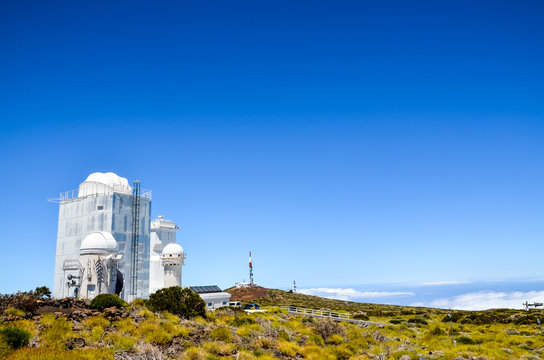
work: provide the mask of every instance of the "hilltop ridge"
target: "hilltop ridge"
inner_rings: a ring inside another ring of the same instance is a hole
[[[326,298],[276,289],[270,289],[258,286],[256,287],[238,288],[232,287],[224,290],[232,295],[231,300],[235,301],[250,302],[255,302],[263,306],[278,306],[287,305],[319,309],[327,309],[336,311],[359,312],[364,312],[371,316],[389,316],[430,313],[437,314],[444,314],[448,311],[442,309],[418,307],[380,304],[364,303]]]
[[[243,303],[254,302],[262,306],[281,306],[285,305],[317,309],[364,314],[382,320],[388,318],[407,316],[439,317],[446,322],[448,314],[452,314],[454,322],[469,324],[494,324],[498,323],[505,324],[513,323],[518,324],[536,324],[538,318],[544,317],[544,310],[527,311],[510,309],[492,309],[481,311],[471,311],[409,306],[363,303],[326,298],[276,289],[269,289],[262,287],[252,288],[231,288],[224,290],[232,294],[232,300],[242,301]]]

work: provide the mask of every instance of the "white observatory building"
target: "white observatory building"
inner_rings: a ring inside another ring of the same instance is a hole
[[[166,277],[161,257],[163,250],[176,241],[175,232],[179,229],[173,222],[160,218],[151,223],[151,191],[140,189],[140,181],[135,181],[133,187],[129,185],[128,180],[111,172],[105,173],[96,172],[88,176],[86,180],[80,184],[78,189],[62,193],[55,201],[59,203],[59,214],[53,296],[57,298],[76,296],[86,298],[91,298],[101,293],[118,293],[125,301],[131,301],[136,298],[148,298],[149,294],[163,287],[167,277],[171,282],[170,271]],[[181,269],[185,256],[182,248],[176,259],[179,264],[179,285],[181,285]],[[168,265],[173,277],[178,281],[177,265]]]
[[[79,276],[79,281],[78,296],[85,298],[92,298],[101,293],[119,293],[121,289],[117,286],[117,276],[118,262],[123,256],[117,253],[117,243],[110,232],[93,232],[85,237],[81,244],[79,261],[81,265],[81,270]]]
[[[169,220],[164,219],[162,215],[157,219],[151,222],[151,235],[150,240],[151,244],[150,267],[150,277],[149,290],[150,294],[155,292],[161,288],[173,286],[182,286],[181,273],[181,268],[184,264],[185,254],[181,246],[176,243],[176,231],[180,230],[176,224]],[[169,266],[169,275],[173,271],[180,276],[176,275],[176,281],[174,285],[172,279],[166,280],[166,266]],[[163,257],[165,254],[173,256],[168,256],[171,261],[166,261],[170,265],[165,265]]]
[[[161,257],[162,266],[164,267],[164,281],[163,285],[165,288],[169,287],[178,286],[182,286],[181,269],[182,265],[184,265],[184,258],[185,260],[183,249],[179,244],[175,243],[171,243],[166,246],[162,252]]]

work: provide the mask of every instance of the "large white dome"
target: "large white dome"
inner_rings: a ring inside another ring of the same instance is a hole
[[[176,243],[170,243],[163,248],[162,255],[164,257],[182,257],[184,253],[183,250],[182,246]]]
[[[79,188],[78,197],[82,197],[97,194],[109,194],[115,192],[130,195],[132,190],[127,179],[119,176],[112,172],[103,173],[99,172],[91,173],[84,182],[80,184]]]
[[[91,254],[112,253],[117,251],[117,243],[112,234],[108,232],[94,232],[86,236],[82,242],[80,248],[80,254]]]

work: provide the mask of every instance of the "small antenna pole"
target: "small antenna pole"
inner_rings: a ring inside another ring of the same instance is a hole
[[[450,322],[450,336],[452,344],[453,345],[455,345],[455,341],[453,337],[452,319],[452,313],[450,308],[450,313],[449,311],[448,315]]]
[[[253,275],[253,269],[252,265],[251,250],[249,253],[249,277],[250,287],[252,287],[254,286]]]

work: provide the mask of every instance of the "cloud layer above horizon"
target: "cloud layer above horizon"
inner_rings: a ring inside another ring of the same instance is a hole
[[[450,285],[469,284],[469,282],[467,281],[460,281],[455,280],[451,281],[444,281],[424,282],[419,285],[426,286],[437,286]]]
[[[438,296],[434,299],[432,298],[419,301],[417,292],[411,291],[361,291],[350,288],[317,288],[299,289],[299,293],[346,301],[364,302],[364,301],[380,299],[372,302],[396,303],[400,305],[405,304],[411,306],[430,307],[446,309],[450,308],[460,310],[484,310],[498,308],[523,309],[523,302],[542,302],[544,299],[544,291],[487,291],[469,292],[459,295],[447,297],[442,297]],[[436,286],[447,285],[447,282],[434,284]],[[407,298],[414,298],[411,302],[407,302]],[[396,301],[391,301],[391,298],[396,298]],[[404,301],[400,300],[405,297]]]
[[[463,310],[484,310],[498,308],[522,309],[525,301],[531,302],[536,301],[541,301],[544,297],[544,291],[510,292],[480,291],[482,292],[476,292],[464,294],[449,298],[443,298],[432,301],[428,304],[422,303],[416,303],[411,305],[418,306],[427,306],[441,308],[449,308]]]
[[[349,301],[354,301],[366,299],[380,298],[402,296],[411,296],[416,295],[412,292],[407,292],[401,291],[397,292],[383,291],[359,291],[352,288],[310,288],[308,289],[300,289],[299,292],[303,294],[310,295],[318,296],[328,298]]]

